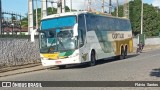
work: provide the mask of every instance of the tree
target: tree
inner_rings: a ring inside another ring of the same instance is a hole
[[[144,5],[143,21],[143,33],[145,33],[147,37],[148,36],[158,36],[160,31],[160,9],[152,6],[153,5],[145,4]],[[133,0],[135,1],[130,1],[129,4],[130,8],[129,6],[129,12],[130,10],[129,14],[130,18],[129,18],[131,22],[133,33],[135,35],[140,34],[141,26],[141,0]],[[123,15],[123,5],[120,5],[119,8],[119,16],[122,17]],[[115,10],[112,14],[113,15],[115,16],[116,14]]]

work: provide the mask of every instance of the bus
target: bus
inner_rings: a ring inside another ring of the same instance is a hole
[[[40,53],[41,61],[43,66],[57,66],[60,68],[64,68],[67,66],[65,65],[74,64],[78,64],[85,63],[87,62],[90,66],[94,66],[95,65],[97,60],[98,60],[115,56],[116,57],[120,59],[125,59],[128,53],[129,53],[133,51],[133,47],[132,32],[130,20],[125,18],[114,17],[106,14],[100,14],[84,11],[80,11],[82,12],[70,12],[58,14],[50,15],[45,17],[41,20],[40,33]]]

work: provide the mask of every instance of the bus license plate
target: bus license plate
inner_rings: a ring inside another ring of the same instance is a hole
[[[63,62],[60,61],[56,61],[56,64],[61,64]]]

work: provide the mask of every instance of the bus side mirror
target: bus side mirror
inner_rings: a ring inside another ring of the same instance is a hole
[[[76,23],[73,28],[73,35],[74,37],[78,36],[78,24]]]

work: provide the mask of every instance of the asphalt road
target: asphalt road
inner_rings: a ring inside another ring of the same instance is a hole
[[[92,67],[89,67],[86,65],[70,66],[69,68],[65,69],[58,69],[50,68],[50,69],[33,72],[15,75],[11,76],[3,77],[0,78],[0,81],[160,81],[160,49],[158,49],[156,50],[144,52],[140,54],[134,54],[134,53],[128,56],[128,58],[123,60],[114,60],[108,59],[110,60],[104,60],[98,61],[97,65]],[[107,87],[108,88],[102,87],[96,88],[88,87],[86,88],[82,87],[77,88],[69,87],[65,88],[60,87],[58,88],[23,88],[25,90],[32,90],[30,89],[36,90],[34,89],[43,90],[76,90],[74,89],[82,90],[80,89],[87,90],[125,90],[123,89],[128,90],[159,90],[160,88],[156,88],[151,87],[147,88],[137,87],[131,87],[133,88],[128,87],[124,88],[120,87],[115,87],[111,88]],[[0,90],[6,90],[11,89],[13,90],[22,89],[22,88],[0,88]]]

